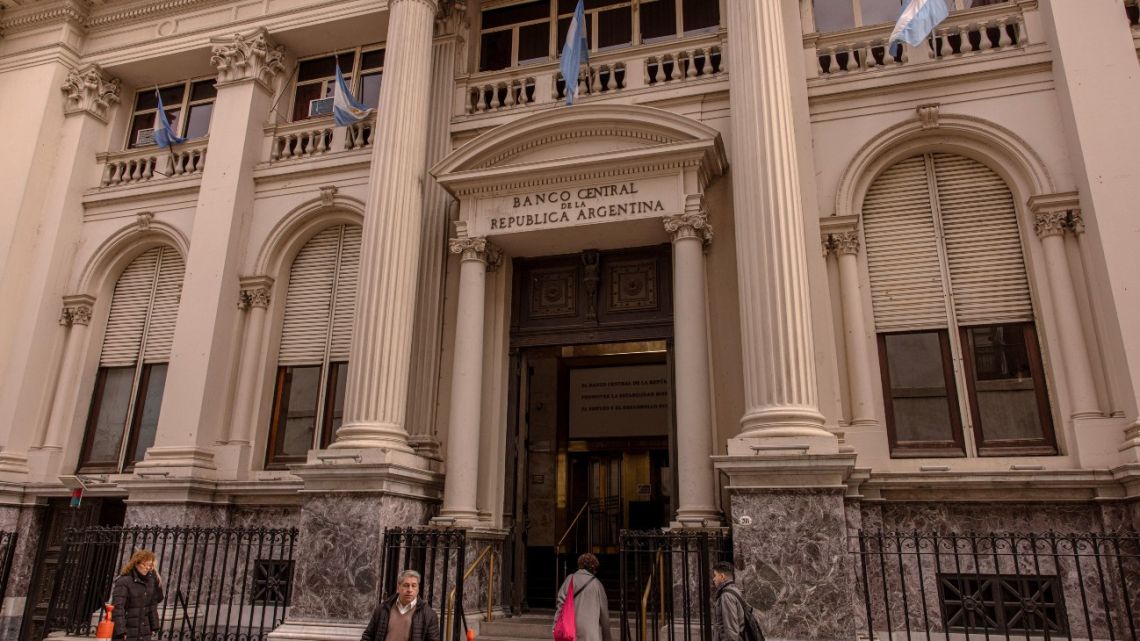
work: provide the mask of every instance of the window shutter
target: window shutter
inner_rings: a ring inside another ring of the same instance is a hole
[[[279,364],[284,365],[318,364],[323,361],[327,343],[331,312],[333,288],[341,228],[337,226],[323,230],[308,241],[298,254],[291,267],[279,355]]]
[[[876,329],[882,331],[943,328],[947,326],[945,291],[924,155],[916,156],[900,162],[883,172],[870,187],[863,203],[862,218]]]
[[[110,312],[101,352],[100,365],[104,367],[129,366],[137,363],[153,289],[155,272],[163,248],[153,248],[136,257],[120,275],[113,292]]]
[[[144,363],[159,363],[168,362],[177,318],[181,292],[185,271],[185,263],[180,253],[171,248],[164,248],[161,253],[153,302],[147,327],[144,354]]]
[[[955,312],[959,326],[1033,320],[1033,314],[1016,212],[1011,192],[1002,178],[978,161],[958,155],[933,154],[938,198]]]
[[[345,225],[336,283],[331,345],[329,359],[336,362],[347,361],[349,353],[353,324],[353,317],[358,278],[362,228],[356,225]]]

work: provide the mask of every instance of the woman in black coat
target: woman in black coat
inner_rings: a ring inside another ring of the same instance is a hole
[[[147,550],[138,550],[133,555],[113,584],[112,593],[114,632],[114,638],[129,641],[150,641],[161,628],[161,624],[156,605],[162,602],[164,597],[159,577],[155,569],[155,554]]]

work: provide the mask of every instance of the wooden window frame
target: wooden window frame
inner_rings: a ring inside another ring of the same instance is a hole
[[[297,61],[297,69],[294,73],[292,92],[288,113],[291,122],[298,122],[323,118],[332,118],[332,115],[295,118],[299,90],[303,87],[318,84],[322,85],[321,100],[333,96],[330,81],[335,82],[335,74],[303,81],[299,81],[299,74],[300,66],[304,63],[327,58],[335,59],[350,53],[353,57],[353,66],[351,72],[342,72],[349,87],[355,97],[360,98],[363,77],[378,72],[382,76],[386,61],[379,66],[362,69],[363,56],[369,53],[386,50],[385,44],[371,44],[303,58]]]
[[[123,369],[123,367],[100,366],[98,370],[90,404],[77,468],[77,472],[115,473],[119,472],[118,464],[109,465],[102,461],[94,464],[89,460],[95,437],[95,422],[98,418],[104,399],[104,394],[109,371],[113,369]],[[132,387],[132,397],[128,401],[128,415],[130,412],[129,406],[135,401]],[[120,441],[120,451],[122,445]]]
[[[842,29],[824,32],[820,33],[838,33],[849,30],[859,29],[870,26],[875,26],[881,24],[890,24],[889,22],[866,24],[863,23],[862,11],[862,0],[845,0],[851,5],[853,14],[853,26],[846,29]],[[970,8],[967,3],[973,0],[947,0],[951,11],[961,11]],[[813,32],[819,32],[815,16],[815,4],[816,0],[807,0],[810,5],[812,13],[812,28]],[[900,3],[900,9],[905,4],[905,0]],[[1008,2],[1011,0],[999,0],[999,2]]]
[[[549,16],[483,29],[481,17],[483,11],[498,9],[529,2],[534,0],[516,0],[496,3],[481,7],[478,34],[476,39],[475,64],[477,73],[502,71],[504,68],[485,70],[481,67],[483,34],[505,31],[512,31],[511,64],[504,69],[554,62],[561,58],[560,42],[565,35],[561,26],[562,21],[572,18],[573,11],[559,13],[557,0],[549,0]],[[640,46],[647,43],[642,40],[640,29],[640,0],[625,0],[606,7],[585,9],[587,36],[590,54]],[[598,42],[597,14],[627,8],[630,12],[631,26],[629,43],[609,46],[599,49]],[[544,23],[549,23],[549,50],[547,58],[519,62],[520,37],[519,28]],[[688,0],[654,0],[675,2],[675,32],[672,38],[678,40],[720,30],[724,17],[720,15],[718,25],[711,27],[702,27],[686,30],[684,24],[684,5]],[[650,45],[670,41],[670,36],[653,37]]]
[[[167,112],[177,107],[179,116],[172,125],[177,135],[184,136],[189,123],[189,111],[191,107],[206,104],[212,104],[216,102],[216,89],[215,95],[207,99],[192,100],[193,87],[197,84],[215,79],[209,76],[190,79],[157,87],[142,89],[135,92],[135,99],[133,105],[137,107],[139,96],[145,94],[181,86],[183,87],[182,99],[178,105],[163,105]],[[156,145],[135,145],[135,141],[131,139],[134,131],[136,120],[141,117],[152,116],[152,128],[157,127],[157,106],[154,108],[133,110],[125,133],[126,139],[123,149],[142,149],[152,147]],[[207,134],[194,140],[208,139],[209,133]],[[211,113],[211,127],[213,117]]]
[[[1034,386],[1035,400],[1040,421],[1041,437],[1033,439],[987,439],[981,415],[976,386],[976,367],[973,350],[970,346],[968,331],[973,328],[994,326],[988,325],[961,327],[959,332],[966,377],[967,393],[978,456],[1047,456],[1059,454],[1041,354],[1034,322],[1020,322],[1016,323],[998,323],[994,325],[1021,325]]]
[[[966,451],[958,388],[953,366],[953,354],[950,342],[949,329],[933,329],[877,333],[877,338],[887,431],[891,458],[944,457],[966,457]],[[927,334],[938,333],[943,374],[946,387],[952,440],[946,441],[906,442],[900,445],[894,417],[889,365],[887,356],[886,337],[892,335]]]

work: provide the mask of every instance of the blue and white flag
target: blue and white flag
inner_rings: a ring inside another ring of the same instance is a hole
[[[338,63],[336,69],[336,81],[334,86],[333,113],[336,126],[347,126],[360,121],[370,116],[373,110],[369,107],[354,98],[346,83]]]
[[[154,129],[154,139],[156,144],[161,148],[169,148],[174,144],[180,144],[185,142],[185,138],[177,136],[166,115],[160,92],[156,89],[155,91],[157,103],[156,125]]]
[[[949,10],[946,0],[910,0],[901,13],[889,40],[889,47],[892,55],[898,55],[898,42],[905,42],[913,47],[917,47],[928,38],[936,26],[948,16]]]
[[[584,8],[584,0],[579,0],[569,26],[566,41],[562,53],[560,67],[565,83],[565,95],[566,105],[571,105],[578,90],[578,78],[581,65],[588,63],[588,44],[586,32]]]

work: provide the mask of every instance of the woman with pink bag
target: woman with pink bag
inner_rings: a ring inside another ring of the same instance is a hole
[[[568,577],[558,591],[553,633],[555,641],[611,641],[607,596],[604,587],[596,577],[599,561],[593,554],[585,553],[578,557],[578,571]]]

